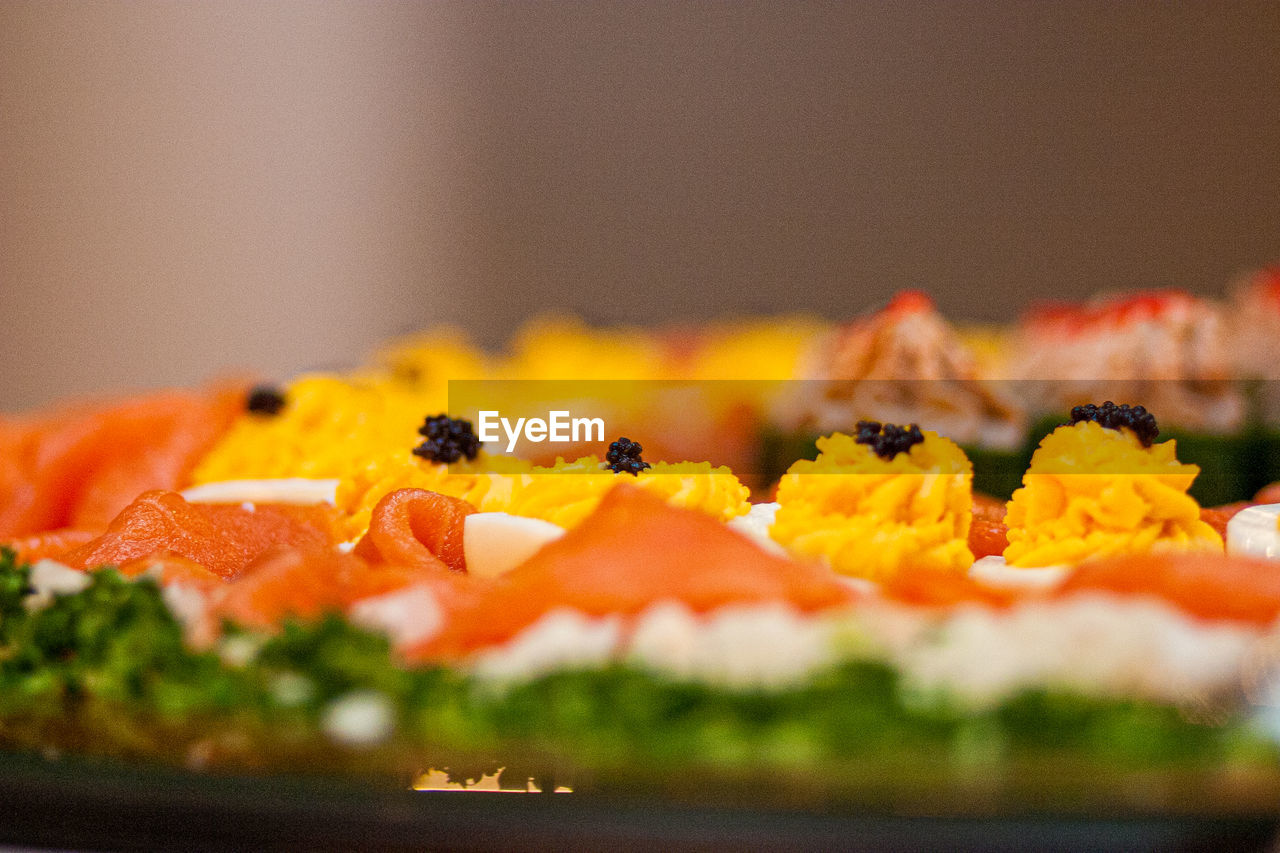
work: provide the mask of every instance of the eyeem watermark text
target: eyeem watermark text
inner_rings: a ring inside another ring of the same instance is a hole
[[[521,437],[532,443],[551,442],[604,442],[605,428],[603,418],[573,418],[570,412],[561,410],[550,411],[547,418],[517,418],[513,424],[510,419],[502,417],[497,410],[480,410],[478,417],[478,436],[481,442],[500,442],[500,433],[506,437],[508,453],[513,452]]]

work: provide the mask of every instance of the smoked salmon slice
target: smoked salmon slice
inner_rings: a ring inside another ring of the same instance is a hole
[[[466,571],[463,541],[465,517],[476,511],[472,505],[463,500],[420,489],[405,488],[390,492],[377,502],[372,512],[369,530],[356,545],[355,554],[373,563],[386,563],[413,567],[442,566],[460,572]]]
[[[179,489],[199,460],[244,409],[245,388],[227,385],[204,391],[161,391],[107,403],[83,404],[32,417],[0,420],[0,541],[66,527],[101,530],[138,495],[150,489]]]
[[[413,586],[426,586],[437,601],[458,603],[468,597],[467,587],[478,582],[443,565],[371,564],[354,553],[342,553],[332,549],[276,546],[263,553],[248,566],[239,578],[213,592],[212,614],[249,626],[272,630],[285,617],[314,618],[326,612],[344,612],[356,602]]]
[[[310,549],[277,545],[260,554],[239,579],[216,591],[212,611],[220,616],[248,626],[272,629],[285,617],[290,615],[302,618],[314,617],[326,611],[340,611],[349,603],[358,578],[369,570],[366,562],[352,554],[344,554],[331,549]]]
[[[235,578],[261,553],[275,544],[327,547],[333,542],[334,508],[323,505],[306,507],[263,505],[250,509],[235,505],[192,504],[176,493],[158,490],[143,493],[112,520],[105,533],[60,557],[62,561],[74,568],[89,569],[104,565],[119,565],[156,555],[171,555],[186,558],[224,579]]]
[[[20,562],[34,562],[47,558],[57,558],[70,551],[87,543],[97,537],[98,532],[65,528],[12,539],[5,543],[15,551]]]
[[[157,575],[160,583],[165,585],[177,583],[209,593],[226,585],[226,581],[195,561],[173,554],[161,553],[124,562],[117,567],[120,573],[128,577],[138,577],[146,574]]]
[[[467,502],[420,489],[401,489],[383,496],[372,512],[369,531],[348,555],[329,548],[310,546],[278,546],[267,549],[241,571],[239,578],[215,594],[214,613],[247,625],[270,628],[286,616],[312,618],[326,611],[343,611],[358,601],[416,585],[427,586],[437,598],[456,607],[472,598],[469,589],[485,585],[466,576],[463,540],[465,517],[476,510]]]
[[[446,621],[442,633],[407,652],[410,657],[449,657],[508,640],[556,607],[569,607],[590,615],[637,614],[660,600],[677,600],[701,614],[729,604],[785,602],[805,612],[848,604],[855,596],[829,569],[769,554],[706,513],[674,507],[636,487],[621,483],[609,492],[589,517],[494,583],[491,589],[446,609]]]
[[[1087,591],[1102,591],[1128,596],[1149,595],[1159,597],[1192,615],[1206,619],[1239,621],[1267,625],[1280,616],[1280,564],[1270,561],[1218,554],[1194,553],[1159,553],[1102,559],[1084,563],[1069,576],[1058,590],[1057,596],[1065,596]]]
[[[943,569],[906,566],[882,585],[881,592],[886,598],[921,607],[948,608],[967,603],[980,604],[995,608],[1001,608],[1009,606],[1018,600],[1019,595],[1011,591],[991,588],[974,581],[966,574]]]

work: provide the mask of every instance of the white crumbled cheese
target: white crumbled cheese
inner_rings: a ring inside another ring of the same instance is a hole
[[[974,707],[989,707],[1023,688],[1055,686],[1091,695],[1132,696],[1167,702],[1183,701],[1197,694],[1224,691],[1239,682],[1242,665],[1260,633],[1256,628],[1230,623],[1201,623],[1154,599],[1119,600],[1103,595],[1081,595],[1058,601],[1034,602],[1003,612],[975,606],[961,607],[932,627],[919,632],[905,647],[891,650],[890,657],[902,668],[907,684],[925,692],[939,691]]]
[[[890,659],[899,657],[923,641],[923,635],[932,630],[937,618],[927,610],[889,602],[882,599],[872,599],[861,603],[853,613],[838,624],[845,629],[845,634],[853,634],[858,640],[862,651],[870,650],[873,657]]]
[[[252,513],[256,512],[256,505],[250,501],[246,501],[240,504],[240,508],[247,512]]]
[[[355,548],[357,544],[357,541],[340,542],[336,547],[337,551],[344,554],[352,552]]]
[[[696,658],[700,674],[709,681],[739,688],[756,687],[776,688],[800,682],[832,662],[833,648],[828,624],[821,620],[809,618],[782,604],[726,607],[713,614],[700,639]]]
[[[571,610],[555,610],[505,645],[482,652],[472,659],[475,674],[494,681],[519,681],[564,668],[595,667],[619,659],[676,679],[701,681],[733,689],[772,689],[801,683],[843,657],[872,657],[892,664],[902,672],[905,688],[919,696],[943,696],[976,709],[989,708],[1025,688],[1052,687],[1088,695],[1133,697],[1178,704],[1237,689],[1265,632],[1254,626],[1228,622],[1201,622],[1154,598],[1121,599],[1103,594],[1082,594],[1063,599],[1030,601],[1005,611],[969,604],[943,614],[872,598],[851,612],[814,616],[798,613],[785,604],[734,605],[700,616],[674,600],[655,604],[637,618],[625,639],[619,617],[596,619]]]
[[[1256,646],[1255,653],[1245,665],[1244,682],[1245,694],[1253,709],[1252,723],[1260,729],[1261,733],[1276,743],[1280,743],[1280,621],[1272,626],[1264,639]]]
[[[340,480],[335,479],[278,478],[272,479],[223,481],[207,483],[189,488],[180,492],[183,498],[191,502],[226,504],[264,503],[306,505],[325,503],[334,504]]]
[[[700,657],[706,679],[738,688],[779,688],[807,680],[817,671],[831,665],[835,657],[831,621],[810,617],[780,603],[776,605],[725,607],[713,614],[700,647],[706,650]]]
[[[51,604],[55,596],[75,594],[87,588],[91,582],[91,578],[87,572],[74,569],[52,559],[42,559],[31,565],[28,582],[33,592],[26,596],[22,602],[28,611],[41,609]]]
[[[91,579],[88,573],[80,570],[74,569],[52,559],[43,559],[32,564],[28,581],[36,593],[49,593],[58,595],[79,593],[90,585]]]
[[[803,615],[783,604],[726,606],[701,619],[677,602],[655,605],[640,618],[628,647],[628,658],[642,666],[680,678],[701,680],[732,688],[775,688],[802,682],[820,668],[830,665],[835,657],[832,622]]]
[[[548,613],[505,645],[479,653],[473,660],[473,671],[479,678],[497,681],[515,681],[528,680],[555,670],[598,667],[613,658],[621,638],[621,619],[616,616],[594,619],[574,610],[559,608]]]
[[[257,655],[263,643],[263,639],[259,636],[244,634],[234,634],[224,638],[219,642],[217,650],[219,656],[223,663],[234,668],[242,668],[250,663]]]
[[[378,691],[364,690],[348,693],[334,700],[324,709],[321,720],[322,731],[334,742],[351,747],[369,747],[384,742],[395,732],[395,710],[389,698]]]
[[[516,681],[528,679],[559,669],[598,667],[620,658],[682,680],[700,680],[733,688],[771,688],[798,683],[834,659],[833,626],[829,620],[809,618],[782,604],[728,606],[706,616],[697,616],[682,604],[673,601],[656,604],[640,616],[625,644],[619,616],[594,619],[567,608],[553,611],[505,645],[478,654],[471,662],[474,674],[490,681]]]
[[[203,593],[191,585],[177,582],[162,586],[162,598],[168,608],[183,626],[188,628],[201,624],[205,616],[207,601]]]
[[[350,609],[348,614],[353,623],[366,628],[386,633],[395,648],[405,648],[428,640],[443,627],[444,617],[436,598],[428,586],[415,585],[381,595],[364,599],[355,603]]]
[[[770,537],[769,529],[774,523],[780,504],[775,502],[753,504],[747,514],[735,518],[726,523],[728,527],[742,534],[770,553],[785,555],[785,549]]]
[[[677,600],[652,605],[640,618],[630,638],[628,655],[633,662],[654,670],[663,671],[684,679],[693,678],[696,671],[695,649],[699,639],[699,621],[697,615]]]

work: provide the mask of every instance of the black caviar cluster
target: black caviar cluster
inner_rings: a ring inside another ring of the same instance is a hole
[[[246,410],[252,414],[268,416],[275,416],[282,410],[286,402],[284,394],[277,388],[271,385],[258,385],[250,390],[246,403]]]
[[[464,457],[470,461],[478,455],[481,442],[474,432],[472,424],[469,420],[451,418],[444,414],[426,418],[424,424],[418,431],[426,439],[413,450],[413,454],[433,462],[452,463]]]
[[[625,437],[621,437],[616,441],[612,442],[606,455],[606,462],[604,467],[616,473],[629,473],[633,475],[638,475],[639,471],[650,468],[649,464],[641,459],[642,445]]]
[[[1159,434],[1156,418],[1141,405],[1131,407],[1127,404],[1117,405],[1110,401],[1106,401],[1100,406],[1091,404],[1074,407],[1071,411],[1071,424],[1089,421],[1095,422],[1106,428],[1118,430],[1125,428],[1130,429],[1144,447],[1149,447]]]
[[[892,460],[897,454],[909,451],[911,447],[924,441],[924,437],[918,425],[914,424],[904,427],[890,423],[884,424],[874,421],[859,421],[856,426],[856,443],[869,445],[878,456],[886,460]]]

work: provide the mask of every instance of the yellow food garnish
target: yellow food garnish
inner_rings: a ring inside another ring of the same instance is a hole
[[[192,477],[195,483],[229,480],[287,477],[352,478],[372,461],[408,452],[421,441],[417,431],[426,415],[431,413],[422,396],[386,376],[372,374],[344,376],[318,374],[303,376],[287,387],[285,408],[275,416],[245,414],[197,466]]]
[[[978,377],[994,378],[1008,375],[1008,363],[1013,344],[1011,332],[1003,327],[991,325],[970,325],[957,328],[958,337],[968,348],[973,356]]]
[[[572,317],[538,317],[525,324],[514,337],[511,356],[498,370],[498,378],[534,380],[632,380],[664,378],[662,351],[653,336],[636,329],[592,329]]]
[[[491,377],[496,367],[485,353],[474,346],[464,332],[451,326],[409,335],[392,341],[374,354],[374,363],[387,371],[394,380],[421,396],[424,414],[457,409],[449,405],[448,384],[450,380],[481,380]]]
[[[546,520],[567,528],[576,525],[594,510],[606,492],[620,481],[631,482],[660,496],[671,505],[702,510],[726,521],[750,511],[749,490],[725,467],[712,467],[708,462],[656,463],[633,478],[603,469],[597,456],[589,456],[570,462],[559,460],[554,467],[536,467],[512,457],[486,457],[482,454],[477,460],[444,466],[409,457],[373,464],[340,485],[336,504],[348,515],[347,534],[354,539],[367,530],[372,509],[386,493],[401,488],[422,488],[465,499],[482,512],[501,512]]]
[[[520,475],[533,469],[531,463],[511,457],[486,455],[483,450],[474,461],[462,459],[448,465],[426,461],[406,451],[394,456],[389,455],[369,462],[363,469],[341,480],[334,501],[344,515],[343,526],[347,540],[357,539],[368,530],[373,509],[379,500],[390,492],[405,488],[418,488],[467,500],[478,508],[487,496],[491,504],[500,500],[503,493],[508,495]]]
[[[1059,427],[1042,441],[1024,478],[1024,486],[1013,493],[1006,515],[1009,544],[1003,555],[1011,566],[1026,567],[1074,564],[1092,557],[1151,552],[1155,550],[1223,550],[1223,541],[1212,527],[1200,519],[1200,506],[1186,493],[1199,472],[1198,466],[1178,462],[1174,440],[1144,447],[1131,431],[1110,429],[1087,421]]]
[[[972,518],[972,466],[960,447],[932,431],[924,431],[925,440],[885,461],[867,445],[855,443],[854,437],[838,433],[818,440],[818,459],[796,461],[779,483],[777,497],[780,507],[769,535],[796,555],[825,558],[836,572],[879,581],[890,577],[907,565],[965,571],[974,561],[967,541]]]
[[[726,521],[750,511],[749,490],[725,467],[714,467],[705,462],[655,463],[634,477],[605,470],[596,456],[587,456],[572,462],[558,461],[554,467],[538,468],[517,480],[510,495],[493,498],[487,494],[478,506],[482,511],[499,510],[518,515],[544,519],[565,527],[573,527],[594,510],[604,494],[619,482],[619,478],[658,495],[671,505],[701,510]]]
[[[795,316],[774,318],[768,321],[743,321],[713,325],[704,331],[680,372],[682,376],[695,380],[732,380],[777,381],[794,379],[802,355],[815,340],[828,331],[828,325],[814,318]]]

